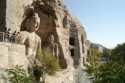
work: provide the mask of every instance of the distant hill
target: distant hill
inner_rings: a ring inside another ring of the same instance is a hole
[[[100,44],[92,43],[91,44],[91,48],[95,48],[96,49],[100,52],[102,53],[103,52],[109,49]]]

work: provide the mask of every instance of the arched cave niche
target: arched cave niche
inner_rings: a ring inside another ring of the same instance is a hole
[[[70,37],[69,40],[69,44],[73,46],[75,45],[75,38],[74,37]]]
[[[70,49],[71,56],[74,57],[75,53],[74,54],[74,49]]]

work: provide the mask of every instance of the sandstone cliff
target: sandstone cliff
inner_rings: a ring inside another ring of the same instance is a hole
[[[7,27],[11,29],[11,31],[19,31],[20,29],[21,24],[25,16],[24,11],[25,13],[25,8],[29,5],[35,6],[34,7],[36,12],[39,14],[41,22],[40,23],[40,27],[37,33],[41,37],[42,41],[42,47],[45,47],[43,46],[47,41],[47,39],[50,34],[53,34],[55,39],[55,41],[58,45],[59,49],[59,60],[62,67],[63,68],[67,68],[67,66],[77,66],[86,62],[87,50],[87,46],[86,44],[87,40],[86,33],[83,26],[81,24],[76,18],[69,13],[67,9],[65,9],[64,4],[59,0],[54,0],[50,2],[49,0],[43,1],[45,0],[33,0],[35,1],[29,0],[12,0],[14,1],[6,0],[1,0],[1,7],[0,7],[2,12],[0,16],[1,16],[0,21],[2,24],[0,31],[5,31]],[[71,21],[67,24],[70,25],[66,28],[65,27],[66,24],[63,24],[64,18],[65,18],[65,14],[67,12],[68,20]],[[5,6],[6,8],[3,7]],[[14,6],[13,4],[14,2]]]
[[[59,72],[59,77],[56,82],[53,80],[54,83],[73,83],[74,73],[77,70],[72,70],[70,71],[70,69],[75,69],[76,67],[76,69],[83,66],[83,64],[87,62],[86,60],[87,56],[87,51],[89,47],[89,45],[87,39],[86,33],[83,26],[82,25],[78,20],[76,17],[72,16],[68,10],[65,7],[63,3],[63,1],[59,0],[12,0],[14,1],[8,0],[1,0],[0,3],[0,9],[2,12],[0,15],[0,24],[3,26],[0,26],[0,31],[5,31],[7,27],[8,28],[11,28],[12,32],[13,31],[17,30],[18,31],[22,30],[21,25],[23,24],[21,24],[24,19],[25,15],[25,8],[29,5],[33,6],[35,10],[35,12],[37,12],[40,18],[40,27],[37,33],[41,38],[42,40],[42,44],[41,46],[43,49],[48,41],[47,39],[48,39],[50,35],[54,35],[54,44],[55,42],[58,46],[58,52],[59,50],[58,56],[59,62],[63,70],[64,69],[69,69],[68,71],[66,71],[64,70],[65,75],[64,77],[62,76],[63,72]],[[69,77],[66,81],[64,80],[68,77]],[[52,82],[51,81],[50,79],[48,83]],[[78,83],[83,83],[83,81],[82,81]],[[47,78],[51,79],[51,77],[49,77]],[[67,17],[66,18],[66,19],[63,18]],[[82,71],[81,69],[80,71]],[[77,83],[76,81],[75,83]],[[4,4],[1,4],[2,3]],[[57,75],[58,77],[58,74]],[[70,80],[72,81],[69,81]]]
[[[37,33],[38,33],[42,40],[43,46],[45,42],[46,43],[47,40],[46,40],[50,34],[53,34],[55,39],[55,41],[59,46],[59,60],[62,67],[62,68],[66,68],[70,66],[76,66],[74,67],[81,65],[86,62],[87,52],[87,44],[86,46],[87,39],[86,34],[84,28],[78,20],[69,13],[67,9],[65,9],[64,5],[59,1],[61,0],[54,0],[47,5],[49,6],[46,6],[46,3],[41,1],[37,1],[32,4],[34,6],[36,13],[37,11],[41,19],[40,28]],[[63,22],[65,17],[65,13],[67,13],[68,18],[65,20],[69,20],[69,23],[67,24],[65,23],[64,25]],[[66,27],[65,26],[65,25],[70,25]]]

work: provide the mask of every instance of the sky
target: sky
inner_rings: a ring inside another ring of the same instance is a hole
[[[121,43],[125,42],[125,0],[64,0],[64,2],[67,7],[73,15],[77,16],[78,18],[81,22],[85,28],[87,35],[88,40],[90,40],[92,42],[101,44],[108,48],[114,48],[117,44],[121,44]]]

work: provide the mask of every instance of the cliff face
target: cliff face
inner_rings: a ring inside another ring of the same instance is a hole
[[[5,3],[0,5],[2,13],[0,14],[1,18],[0,23],[4,22],[3,25],[0,30],[3,31],[7,30],[6,29],[6,27],[11,29],[11,31],[18,31],[20,30],[20,26],[22,22],[24,14],[24,10],[28,5],[32,5],[35,9],[35,13],[36,12],[39,14],[41,22],[40,23],[40,27],[37,33],[41,37],[42,41],[42,48],[44,48],[44,44],[46,43],[48,38],[51,35],[49,34],[53,34],[55,39],[55,43],[59,44],[58,45],[59,51],[58,57],[59,55],[59,61],[63,69],[64,68],[75,66],[75,67],[81,65],[86,62],[87,51],[86,44],[87,39],[86,34],[84,28],[77,19],[70,14],[65,8],[63,3],[59,0],[55,0],[51,1],[47,0],[46,1],[38,0],[33,1],[31,0],[12,0],[14,1],[7,0],[3,0],[0,2]],[[65,15],[67,12],[68,19],[65,20]],[[67,20],[71,22],[66,23]],[[3,9],[2,7],[6,6]],[[68,25],[66,28],[65,25]]]
[[[24,9],[27,5],[29,5],[34,1],[32,0],[12,0],[14,1],[8,0],[0,0],[0,12],[1,10],[0,17],[0,23],[1,27],[0,25],[0,31],[4,31],[3,32],[7,29],[10,28],[12,32],[13,31],[18,30],[19,31],[20,30],[20,26],[23,19]]]
[[[42,46],[41,46],[44,50],[46,43],[48,40],[50,35],[53,35],[55,40],[54,41],[54,45],[55,43],[58,47],[58,56],[59,62],[63,70],[64,69],[68,69],[68,71],[60,72],[54,77],[49,77],[48,75],[48,83],[78,83],[73,81],[75,77],[75,81],[78,80],[75,75],[79,75],[80,74],[79,71],[69,70],[75,68],[82,67],[85,62],[86,64],[87,52],[88,48],[89,48],[86,35],[84,28],[80,22],[66,10],[63,3],[62,4],[62,0],[26,0],[12,0],[14,1],[8,0],[1,0],[4,1],[5,5],[0,4],[0,10],[2,9],[2,13],[0,15],[0,19],[3,18],[0,21],[0,23],[4,22],[2,27],[0,27],[0,31],[5,31],[6,27],[11,29],[13,31],[17,30],[18,31],[21,29],[20,26],[23,20],[23,15],[25,16],[24,12],[24,8],[28,6],[29,5],[33,6],[35,10],[35,12],[37,12],[40,18],[40,27],[37,33],[41,38],[42,40]],[[12,52],[10,51],[15,49],[13,48],[9,49],[9,52],[7,49],[9,48],[6,48],[5,52],[8,52],[7,55],[8,56],[3,58],[7,58],[14,53],[21,54],[26,52],[22,52],[18,51],[10,53]],[[16,59],[16,57],[19,58],[20,54],[15,57],[13,57],[14,64],[18,64],[18,59]],[[0,58],[3,62],[0,63],[4,63],[4,61],[9,60]],[[51,78],[56,78],[55,77],[59,79],[53,79]],[[79,82],[79,83],[83,83],[83,81]],[[5,6],[6,8],[1,8]],[[67,16],[67,17],[65,20],[64,18]],[[19,49],[18,45],[17,48],[18,49]],[[76,72],[75,74],[74,76],[74,72]],[[81,72],[83,71],[81,70],[80,70]],[[65,74],[65,75],[62,74],[66,73]]]
[[[42,40],[43,45],[46,43],[48,38],[50,34],[53,34],[55,39],[55,43],[57,43],[59,48],[59,60],[62,67],[62,68],[73,67],[77,67],[81,65],[86,62],[87,52],[87,46],[86,44],[87,40],[86,33],[84,29],[84,28],[79,21],[68,12],[68,10],[66,10],[63,4],[60,0],[54,0],[51,2],[49,2],[49,0],[47,0],[45,2],[43,1],[34,1],[32,5],[34,6],[35,10],[39,15],[41,19],[40,27],[37,33],[38,33]],[[66,15],[67,13],[67,19],[64,19]],[[48,1],[48,4],[47,3],[47,1]],[[43,47],[44,49],[44,46],[42,46]],[[49,5],[47,6],[45,5]],[[68,21],[70,22],[67,22]]]

